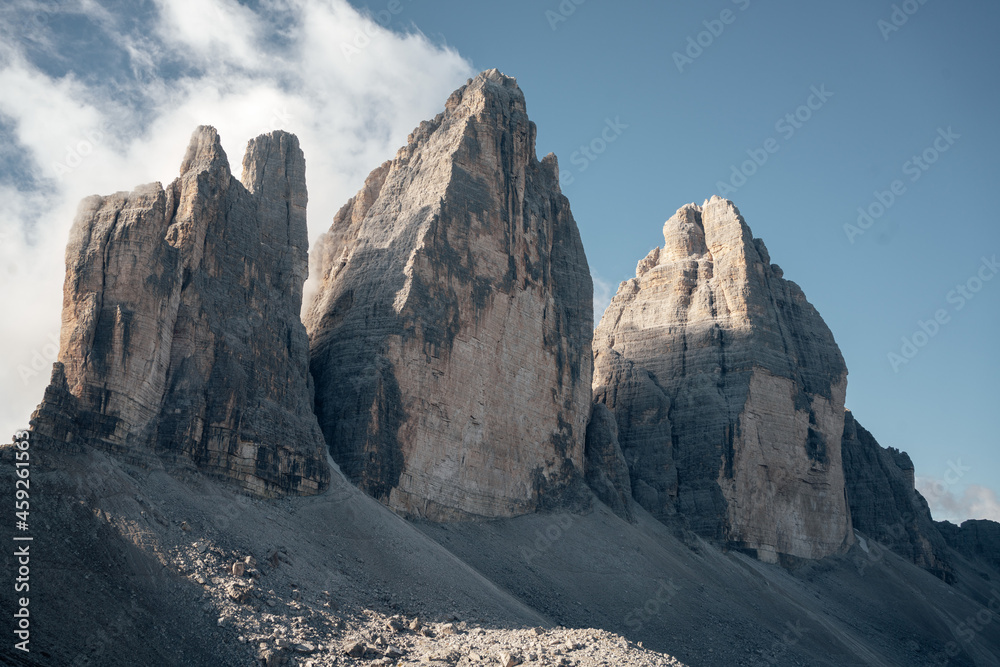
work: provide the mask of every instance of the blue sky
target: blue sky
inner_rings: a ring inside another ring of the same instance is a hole
[[[983,198],[995,188],[1000,129],[997,121],[1000,5],[984,1],[879,2],[799,3],[755,0],[656,3],[558,0],[491,3],[450,0],[237,2],[233,0],[56,3],[13,0],[0,9],[0,224],[5,312],[38,311],[26,330],[0,329],[11,351],[0,378],[8,386],[1,421],[13,428],[40,395],[44,372],[31,377],[32,359],[47,356],[58,319],[62,245],[78,197],[173,177],[191,129],[200,122],[218,125],[233,163],[256,131],[280,126],[300,134],[308,160],[311,234],[317,235],[370,169],[391,156],[417,122],[440,111],[448,93],[477,71],[494,67],[518,79],[538,128],[538,154],[556,152],[603,305],[650,248],[661,243],[661,225],[680,205],[719,194],[732,198],[788,278],[800,284],[835,334],[850,369],[847,405],[882,444],[908,450],[938,518],[999,517],[1000,440],[992,416],[1000,402],[998,337],[1000,285],[991,261],[1000,251],[1000,231]],[[870,226],[858,226],[859,206],[872,214]]]
[[[909,451],[921,476],[941,481],[960,515],[982,495],[976,488],[962,498],[969,484],[998,489],[1000,438],[993,416],[1000,403],[998,328],[1000,324],[1000,279],[988,282],[958,311],[948,293],[978,274],[983,260],[1000,252],[1000,226],[982,198],[997,189],[1000,89],[995,83],[1000,47],[992,32],[1000,22],[1000,4],[929,0],[896,29],[879,27],[880,19],[892,25],[893,3],[851,0],[837,3],[733,1],[648,3],[589,0],[581,4],[545,2],[472,3],[412,1],[405,13],[423,32],[454,47],[478,69],[496,67],[517,77],[539,130],[538,154],[554,151],[575,178],[564,189],[573,206],[595,277],[612,286],[634,275],[635,263],[661,241],[662,224],[680,205],[719,193],[718,181],[731,184],[732,172],[773,137],[779,147],[730,197],[788,277],[800,285],[831,327],[849,366],[848,406],[882,443]],[[568,159],[600,134],[607,118],[629,125],[582,173]],[[884,214],[850,241],[844,224],[857,224],[859,206],[867,208],[898,179],[906,187]],[[942,308],[948,316],[931,339],[895,371],[888,358]],[[925,170],[905,163],[934,145],[940,128],[960,136]],[[814,86],[833,94],[802,122],[776,124],[808,101]],[[724,9],[732,13],[695,59],[675,61],[702,32],[715,27]],[[381,10],[377,2],[358,5]]]

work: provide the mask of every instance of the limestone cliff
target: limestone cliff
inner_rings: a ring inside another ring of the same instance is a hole
[[[594,403],[586,434],[585,465],[585,479],[597,497],[617,514],[627,520],[632,520],[631,494],[631,484],[628,465],[621,450],[618,438],[618,427],[614,415],[603,403]]]
[[[559,191],[557,162],[551,154],[540,161],[535,156],[536,127],[527,117],[524,97],[515,80],[491,69],[453,93],[439,116],[420,124],[394,158],[373,171],[360,192],[343,207],[313,251],[314,268],[322,282],[307,316],[318,418],[333,455],[346,475],[368,492],[402,514],[438,520],[508,516],[530,512],[559,497],[559,490],[582,475],[585,433],[590,412],[592,284],[580,237],[566,198]]]
[[[157,458],[238,482],[247,491],[261,495],[316,492],[328,483],[330,475],[320,430],[311,409],[307,336],[298,316],[307,269],[305,161],[295,136],[276,131],[251,140],[243,161],[243,183],[234,178],[214,127],[199,127],[193,135],[178,178],[164,189],[158,182],[105,197],[89,197],[80,206],[67,249],[60,353],[49,388],[31,423],[37,434],[72,447],[94,446],[143,465]]]
[[[947,545],[932,519],[927,502],[914,486],[914,467],[907,453],[893,448],[883,448],[868,431],[857,422],[849,410],[846,414],[842,448],[847,492],[854,528],[888,547],[903,557],[926,569],[945,581],[953,580],[952,567],[948,562]]]
[[[594,398],[615,412],[620,446],[630,471],[632,495],[638,503],[662,520],[679,513],[693,529],[772,561],[783,555],[815,559],[839,550],[853,539],[845,492],[841,454],[847,369],[831,332],[797,285],[787,280],[731,202],[715,197],[701,206],[691,204],[680,209],[664,226],[664,242],[637,265],[636,278],[623,282],[595,332]]]
[[[936,526],[944,539],[952,548],[968,558],[975,560],[980,560],[1000,571],[1000,523],[990,520],[976,519],[963,521],[959,527],[948,521],[935,522]]]

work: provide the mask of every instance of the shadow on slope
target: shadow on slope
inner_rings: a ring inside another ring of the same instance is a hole
[[[637,524],[628,524],[599,503],[590,515],[551,514],[480,523],[418,524],[419,528],[497,584],[554,621],[570,627],[601,627],[670,654],[691,665],[952,665],[998,665],[1000,655],[1000,575],[989,581],[965,571],[966,582],[978,578],[982,585],[956,589],[872,542],[854,546],[848,553],[786,569],[763,563],[736,552],[724,552],[692,534],[677,534],[637,507]],[[994,613],[984,606],[994,599]],[[979,630],[968,624],[972,618]]]
[[[369,628],[387,615],[400,614],[431,619],[451,614],[487,625],[518,628],[549,624],[546,619],[495,586],[401,519],[338,477],[325,495],[276,501],[254,500],[195,474],[181,480],[160,470],[144,470],[121,464],[103,453],[68,454],[33,450],[31,484],[30,654],[15,651],[9,637],[0,650],[0,663],[70,666],[211,665],[218,667],[258,664],[260,640],[288,636],[293,653],[298,644],[333,655],[349,637],[370,635]],[[4,448],[0,463],[8,488],[14,488],[11,448]],[[17,572],[12,549],[4,548],[0,563],[6,572]],[[3,609],[15,609],[14,585],[2,587]],[[247,571],[236,578],[231,566],[238,561]]]

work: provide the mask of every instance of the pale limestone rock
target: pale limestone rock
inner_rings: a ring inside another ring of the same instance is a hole
[[[841,450],[847,370],[831,333],[796,284],[784,280],[760,239],[755,239],[732,202],[715,197],[701,206],[687,205],[664,225],[664,243],[638,264],[636,278],[623,282],[595,333],[595,400],[606,404],[617,417],[620,447],[629,466],[633,498],[662,521],[678,512],[692,528],[772,562],[782,555],[814,559],[837,551],[852,541],[851,521],[845,498]]]
[[[137,464],[149,463],[156,457],[235,481],[254,494],[314,493],[327,485],[330,475],[322,437],[311,409],[307,336],[298,316],[307,269],[306,196],[303,155],[293,134],[274,132],[251,140],[244,159],[242,184],[234,178],[214,127],[200,127],[193,135],[178,178],[165,189],[156,183],[106,197],[90,197],[81,204],[67,249],[61,347],[52,382],[32,422],[37,433],[71,446],[92,446],[111,451]]]
[[[322,283],[307,315],[318,416],[332,454],[346,475],[369,493],[404,515],[440,520],[509,516],[531,512],[555,500],[582,475],[585,433],[590,411],[592,281],[568,200],[560,194],[555,156],[535,159],[535,128],[526,115],[524,96],[513,79],[491,69],[452,94],[443,113],[420,125],[393,159],[372,172],[361,191],[336,216],[329,232],[316,245],[312,260]]]

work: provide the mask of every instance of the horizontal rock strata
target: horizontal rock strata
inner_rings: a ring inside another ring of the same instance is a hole
[[[193,135],[178,178],[164,189],[159,182],[105,197],[89,197],[81,205],[67,246],[61,348],[49,389],[32,422],[37,434],[74,447],[90,446],[113,452],[136,463],[150,463],[154,457],[195,467],[211,475],[235,481],[248,491],[260,495],[315,492],[327,486],[330,474],[321,433],[311,408],[307,336],[298,316],[307,269],[305,161],[295,136],[278,131],[251,140],[244,159],[242,183],[233,177],[215,128],[201,127]]]
[[[816,559],[838,550],[853,540],[840,454],[847,369],[831,332],[797,285],[787,280],[731,202],[715,197],[701,206],[691,204],[680,209],[664,226],[664,246],[653,250],[637,266],[636,278],[623,282],[595,332],[594,398],[612,410],[618,423],[620,447],[629,466],[632,495],[638,503],[663,521],[679,513],[691,528],[771,561],[785,555]]]
[[[531,512],[553,501],[583,473],[585,433],[590,411],[592,283],[577,227],[558,183],[558,167],[553,155],[537,161],[534,150],[536,129],[527,117],[524,96],[514,80],[492,69],[451,94],[443,113],[419,126],[393,160],[372,171],[361,191],[337,214],[328,233],[315,245],[314,268],[322,283],[308,315],[317,414],[333,456],[350,480],[403,515],[439,520],[510,516]]]

